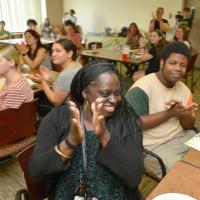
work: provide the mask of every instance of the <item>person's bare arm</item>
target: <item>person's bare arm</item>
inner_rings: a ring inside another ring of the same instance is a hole
[[[70,93],[61,89],[57,88],[53,91],[49,86],[49,85],[46,81],[42,81],[42,87],[45,94],[50,102],[56,106],[57,106],[62,104],[69,94]]]
[[[161,112],[149,115],[145,115],[141,116],[141,125],[143,129],[144,130],[153,128],[163,123],[169,119],[170,117],[169,113],[167,111],[163,111]]]
[[[162,32],[167,32],[169,28],[169,24],[165,22],[163,22],[162,18],[160,21],[159,19],[160,28]]]
[[[35,69],[39,67],[41,63],[46,56],[47,52],[44,48],[40,48],[37,53],[35,58],[32,60],[26,53],[23,57],[24,62],[28,64],[29,65],[31,69]]]

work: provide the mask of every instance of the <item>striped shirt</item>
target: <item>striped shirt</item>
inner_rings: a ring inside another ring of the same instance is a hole
[[[23,77],[18,80],[14,82],[11,84],[6,84],[4,85],[2,90],[0,90],[0,110],[3,110],[11,108],[19,108],[23,103],[32,101],[34,97],[33,91],[32,90],[25,77]]]

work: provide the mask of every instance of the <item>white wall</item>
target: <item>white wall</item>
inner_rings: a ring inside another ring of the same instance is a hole
[[[155,7],[161,6],[165,8],[165,14],[164,18],[169,19],[170,24],[174,25],[175,21],[170,19],[169,18],[169,14],[172,13],[174,18],[174,16],[178,10],[182,10],[182,6],[183,0],[83,0],[63,0],[64,10],[63,12],[68,10],[72,8],[76,11],[76,13],[78,20],[77,24],[80,24],[83,28],[84,33],[91,32],[103,32],[105,27],[110,26],[114,31],[118,31],[124,26],[128,26],[132,22],[136,22],[142,30],[148,30],[148,25],[152,15],[152,12],[157,8]]]

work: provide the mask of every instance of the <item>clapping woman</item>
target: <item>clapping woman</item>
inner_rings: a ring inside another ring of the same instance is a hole
[[[62,69],[62,70],[58,77],[54,82],[51,77],[51,71],[44,67],[40,67],[40,74],[36,74],[31,76],[31,78],[40,83],[45,94],[49,101],[50,102],[55,105],[60,105],[63,103],[65,103],[70,91],[70,85],[73,78],[77,71],[82,67],[80,63],[76,61],[77,56],[76,51],[76,47],[72,41],[65,39],[60,39],[53,44],[52,49],[52,60],[55,65],[59,65]],[[49,83],[53,84],[53,88],[51,89]]]
[[[52,67],[49,55],[47,50],[41,42],[40,37],[40,36],[36,31],[32,30],[28,29],[30,30],[25,31],[24,36],[25,34],[25,42],[27,43],[16,44],[16,47],[19,51],[21,53],[23,62],[29,65],[29,66],[32,70],[34,69],[38,69],[40,65],[42,65],[50,69],[52,68]]]
[[[74,102],[69,102],[69,104],[53,109],[43,121],[38,131],[36,146],[31,159],[30,166],[30,172],[32,177],[37,180],[46,180],[48,187],[48,199],[52,199],[56,200],[61,199],[70,200],[76,198],[83,199],[118,200],[140,200],[141,198],[138,188],[143,172],[143,160],[142,131],[139,125],[139,119],[135,113],[126,101],[123,95],[118,71],[114,65],[105,61],[92,61],[79,70],[72,80],[71,89],[71,96]]]

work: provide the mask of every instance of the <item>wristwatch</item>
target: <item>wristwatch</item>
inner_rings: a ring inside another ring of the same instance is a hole
[[[70,149],[75,150],[80,146],[76,145],[75,145],[70,142],[67,137],[66,137],[64,141],[65,141],[66,146]]]

